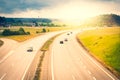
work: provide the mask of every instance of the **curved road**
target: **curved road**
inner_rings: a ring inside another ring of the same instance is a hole
[[[0,61],[6,54],[7,56],[7,52],[8,53],[12,50],[17,47],[19,43],[16,41],[10,39],[0,38],[0,40],[4,41],[4,43],[0,48]]]
[[[0,60],[0,80],[24,80],[25,77],[29,68],[37,53],[46,41],[50,38],[56,35],[57,34],[61,33],[64,31],[60,31],[58,32],[54,32],[48,33],[44,35],[42,35],[38,37],[32,39],[24,42],[19,45],[14,49],[12,50],[6,55],[1,59]],[[33,47],[33,52],[27,52],[27,50],[29,47]],[[3,49],[3,51],[7,50],[5,49],[7,48]]]
[[[76,37],[76,33],[78,32],[72,32],[74,33],[69,35],[65,34],[64,34],[56,38],[52,45],[51,50],[51,66],[52,80],[118,80],[112,73],[105,68],[93,58],[87,53],[81,45],[77,42]],[[60,44],[61,39],[63,41],[65,42],[63,43],[65,44]],[[64,40],[66,37],[68,40],[69,41],[65,41]]]

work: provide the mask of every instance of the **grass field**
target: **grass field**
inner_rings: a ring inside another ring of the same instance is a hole
[[[16,35],[12,36],[14,35],[10,36],[4,36],[0,35],[0,38],[6,38],[15,40],[19,42],[21,42],[32,38],[40,35],[44,33],[41,33],[43,28],[45,27],[43,27],[23,27],[25,31],[26,32],[30,32],[31,35]],[[50,32],[64,30],[71,29],[71,27],[46,27],[45,28],[47,32]],[[17,30],[21,27],[11,27],[10,29],[14,31],[15,30]],[[1,28],[1,30],[7,29],[5,28]],[[39,34],[35,33],[37,32],[35,31],[40,32]]]
[[[78,39],[81,40],[81,41],[92,54],[94,56],[108,67],[114,72],[115,69],[115,73],[117,70],[118,74],[116,74],[120,76],[119,73],[120,75],[120,28],[116,27],[112,27],[114,28],[107,28],[98,30],[94,30],[86,31],[77,35]]]

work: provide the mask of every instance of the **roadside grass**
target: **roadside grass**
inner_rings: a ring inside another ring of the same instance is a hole
[[[91,53],[91,54],[104,64],[106,65],[108,69],[109,69],[113,72],[118,76],[120,76],[120,28],[116,27],[112,27],[114,28],[108,28],[97,30],[92,30],[86,31],[77,35],[77,37],[83,44]]]
[[[49,50],[49,47],[57,36],[61,35],[59,34],[55,36],[50,39],[42,46],[41,51],[45,51]]]
[[[0,48],[4,43],[1,39],[0,42]]]
[[[45,43],[40,50],[42,51],[42,53],[40,57],[38,65],[36,71],[35,75],[33,80],[40,80],[41,72],[41,68],[43,60],[45,56],[46,51],[48,51],[50,46],[56,37],[62,34],[63,33],[56,35],[55,36],[51,38],[47,41]]]
[[[45,56],[45,51],[43,51],[39,59],[39,62],[36,70],[35,75],[33,80],[40,80],[41,68],[43,60]]]
[[[0,35],[0,38],[6,38],[15,40],[19,42],[22,42],[29,39],[33,38],[42,34],[44,34],[44,32],[42,32],[42,29],[45,28],[46,30],[46,32],[51,32],[55,31],[66,30],[71,29],[71,27],[23,27],[25,31],[26,32],[30,32],[30,35],[16,35],[8,36],[4,36]],[[21,27],[13,27],[9,28],[10,30],[14,31],[19,29]],[[3,30],[8,28],[0,28],[0,30]],[[40,33],[35,33],[38,32]],[[0,32],[0,34],[1,34],[1,33]]]
[[[0,36],[0,38],[6,38],[15,40],[19,42],[23,42],[23,41],[39,36],[37,35],[16,35],[12,36]]]

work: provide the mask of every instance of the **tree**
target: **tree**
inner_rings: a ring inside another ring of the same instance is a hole
[[[26,34],[26,33],[22,27],[20,28],[19,29],[19,33],[22,35]]]
[[[5,29],[2,33],[2,35],[7,36],[11,35],[11,33],[10,29]]]
[[[46,32],[46,29],[44,28],[43,27],[42,32]]]

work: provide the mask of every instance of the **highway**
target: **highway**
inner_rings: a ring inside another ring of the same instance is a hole
[[[59,36],[59,37],[56,38],[51,47],[51,70],[52,80],[118,80],[112,73],[105,68],[98,62],[92,57],[91,57],[85,49],[77,42],[76,37],[77,31],[74,31],[73,34],[67,35],[67,33]],[[60,44],[60,41],[63,41],[65,42],[62,44]],[[68,40],[69,41],[64,41],[65,40],[66,37]]]
[[[16,48],[12,49],[10,49],[10,51],[0,59],[0,80],[24,80],[24,79],[27,74],[27,72],[30,66],[31,66],[32,60],[33,62],[35,55],[36,57],[37,51],[38,53],[40,49],[47,40],[52,37],[56,35],[57,34],[64,32],[62,31],[58,31],[60,32],[55,32],[47,33],[44,35],[42,35],[38,37],[34,38],[24,42],[17,45],[16,44]],[[29,47],[33,47],[33,52],[27,52],[27,50]],[[5,48],[1,51],[6,51],[6,48]]]
[[[0,40],[4,41],[4,46],[3,44],[0,48],[0,60],[11,50],[17,47],[19,44],[18,42],[13,40],[4,38],[0,38]]]

